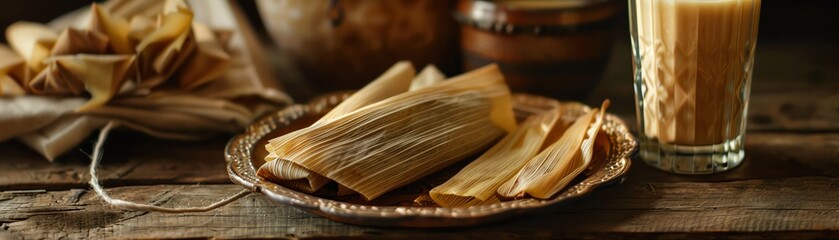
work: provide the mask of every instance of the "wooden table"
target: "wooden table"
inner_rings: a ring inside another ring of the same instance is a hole
[[[650,238],[682,238],[686,236],[748,238],[839,238],[839,67],[839,50],[833,45],[800,43],[796,44],[762,44],[758,47],[746,146],[747,158],[743,165],[725,174],[701,176],[683,176],[660,172],[635,159],[626,182],[595,192],[587,198],[563,207],[497,224],[472,228],[427,230],[361,227],[334,222],[287,206],[276,204],[257,194],[252,194],[225,207],[204,213],[168,214],[149,212],[125,212],[108,208],[86,185],[88,178],[87,161],[82,153],[74,152],[50,164],[20,144],[11,141],[0,145],[0,239],[20,237],[36,239],[79,238],[255,238],[270,237],[291,238],[348,237],[451,238]],[[171,142],[125,133],[114,135],[106,145],[106,154],[100,175],[112,196],[140,202],[149,202],[164,206],[203,205],[239,191],[241,187],[231,184],[226,174],[222,151],[228,136],[201,142]],[[628,42],[616,44],[611,64],[603,82],[587,103],[597,103],[608,96],[615,103],[610,110],[634,125],[634,110]],[[89,142],[82,148],[90,149]]]

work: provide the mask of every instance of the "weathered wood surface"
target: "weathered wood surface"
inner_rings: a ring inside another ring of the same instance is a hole
[[[112,186],[147,184],[212,183],[229,183],[223,153],[227,139],[221,137],[199,142],[185,142],[156,139],[136,134],[114,132],[105,145],[105,153],[102,165],[99,169],[99,178],[106,184]],[[79,150],[70,152],[51,163],[23,145],[15,142],[0,143],[0,190],[21,189],[56,189],[87,188],[89,161],[86,155]],[[92,149],[91,144],[84,144],[79,148],[89,153]]]
[[[255,194],[220,209],[204,213],[170,214],[116,211],[104,206],[98,198],[86,188],[50,191],[40,190],[6,191],[0,193],[0,222],[9,235],[36,238],[114,238],[273,237],[305,238],[312,237],[436,237],[521,238],[547,237],[588,238],[615,237],[653,237],[678,238],[687,232],[712,237],[724,236],[757,237],[820,238],[839,237],[839,184],[839,134],[756,133],[749,135],[747,147],[748,157],[744,165],[725,175],[683,176],[661,172],[636,161],[625,183],[603,189],[580,201],[539,215],[526,216],[503,223],[475,228],[432,230],[366,228],[337,223],[290,207],[277,204]],[[170,185],[110,187],[112,196],[167,206],[203,205],[241,190],[237,185]],[[177,162],[188,166],[199,165],[204,159],[186,157]],[[213,173],[219,177],[227,177],[222,173]]]
[[[0,219],[11,234],[41,238],[97,238],[220,237],[224,238],[277,236],[282,237],[364,236],[379,237],[465,237],[523,239],[539,237],[624,236],[669,234],[690,232],[707,234],[726,233],[744,236],[760,235],[766,232],[782,232],[814,235],[820,237],[837,236],[833,233],[817,231],[839,230],[839,177],[803,177],[796,178],[750,180],[712,183],[704,182],[652,182],[632,181],[594,193],[588,198],[542,214],[526,216],[506,222],[473,228],[428,230],[371,228],[353,226],[335,222],[289,207],[279,205],[255,194],[239,200],[228,206],[205,213],[169,214],[115,211],[103,206],[93,193],[85,190],[74,190],[26,193],[13,193],[5,192],[0,195]],[[179,184],[112,188],[111,195],[137,201],[160,203],[165,206],[205,204],[242,189],[235,185],[184,186]]]

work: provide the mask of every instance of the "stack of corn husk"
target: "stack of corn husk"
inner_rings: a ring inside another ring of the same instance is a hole
[[[199,139],[219,133],[231,133],[239,131],[255,117],[291,101],[284,93],[280,92],[261,55],[262,49],[236,7],[227,0],[193,1],[179,0],[160,0],[132,1],[112,0],[70,13],[46,25],[28,22],[18,22],[5,29],[9,46],[0,45],[0,141],[15,138],[25,143],[51,160],[73,147],[92,131],[112,120],[126,127],[158,137],[180,139]]]
[[[354,94],[310,126],[270,140],[266,146],[269,154],[257,174],[267,179],[304,192],[316,192],[330,182],[336,182],[339,187],[338,194],[357,193],[367,200],[371,200],[391,190],[410,183],[474,154],[483,153],[448,181],[430,191],[430,198],[443,207],[456,207],[482,205],[522,197],[550,198],[560,191],[590,165],[608,101],[600,108],[581,113],[571,113],[572,109],[587,109],[568,103],[552,102],[550,109],[532,115],[520,124],[516,124],[513,113],[510,93],[498,68],[494,64],[446,80],[434,67],[428,67],[415,77],[413,67],[404,62],[397,64],[367,86]]]

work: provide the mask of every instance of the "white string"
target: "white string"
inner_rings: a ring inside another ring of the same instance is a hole
[[[207,206],[201,207],[170,208],[138,203],[112,198],[107,194],[100,184],[97,176],[96,169],[99,164],[102,157],[102,147],[109,132],[113,128],[117,125],[114,121],[110,121],[100,132],[94,147],[92,155],[90,155],[91,160],[90,169],[90,179],[89,184],[98,195],[110,206],[125,210],[138,211],[150,211],[170,213],[203,212],[209,211],[226,205],[244,196],[248,195],[250,191],[246,189],[225,199],[216,202]]]

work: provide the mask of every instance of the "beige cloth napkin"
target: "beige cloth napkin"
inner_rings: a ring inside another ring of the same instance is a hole
[[[234,133],[241,130],[253,119],[273,109],[291,102],[290,98],[278,89],[276,81],[262,56],[263,50],[238,8],[229,0],[195,0],[187,2],[195,15],[193,20],[209,28],[230,30],[230,34],[224,41],[230,55],[226,72],[212,73],[218,77],[194,77],[200,82],[180,83],[181,87],[150,90],[146,92],[139,91],[128,95],[119,95],[110,100],[103,106],[76,111],[90,100],[85,97],[65,97],[30,95],[0,97],[0,141],[16,139],[24,143],[51,161],[76,146],[94,131],[100,129],[110,121],[118,122],[120,126],[156,137],[187,140],[200,139],[219,133]],[[109,1],[102,5],[116,17],[122,17],[159,12],[166,7],[163,0],[145,1]],[[54,21],[49,27],[57,29],[83,26],[89,21],[90,7],[69,14]],[[202,44],[199,31],[206,33],[207,28],[199,26],[190,37],[196,37],[198,46]],[[193,54],[218,54],[211,51],[197,51]],[[172,75],[187,74],[189,70],[182,70]],[[195,63],[207,66],[213,62]],[[192,75],[199,75],[204,73],[193,71]]]

